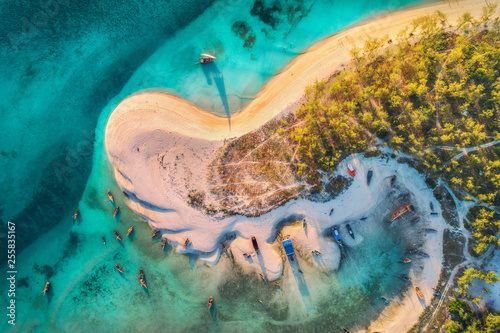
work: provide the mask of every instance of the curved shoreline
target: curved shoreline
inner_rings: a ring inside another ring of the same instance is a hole
[[[189,192],[187,176],[191,183],[203,186],[207,165],[225,139],[240,136],[257,129],[286,110],[294,108],[303,96],[306,87],[346,66],[350,59],[349,49],[361,47],[368,37],[382,37],[387,35],[390,40],[415,18],[440,10],[447,15],[449,22],[455,22],[457,17],[468,10],[477,18],[484,2],[468,0],[458,4],[441,2],[397,12],[346,30],[314,45],[305,53],[299,56],[280,73],[273,77],[252,102],[243,110],[231,118],[231,131],[228,125],[228,119],[213,115],[178,97],[158,92],[146,92],[133,95],[122,101],[111,113],[105,128],[105,148],[109,159],[114,168],[117,181],[122,189],[137,194],[138,198],[165,210],[164,212],[149,210],[138,202],[130,202],[129,206],[153,225],[168,231],[164,236],[181,252],[198,253],[204,262],[217,263],[220,253],[218,248],[221,234],[228,231],[239,231],[239,249],[235,251],[241,265],[247,265],[240,255],[246,251],[252,251],[247,241],[249,236],[255,234],[258,239],[264,239],[272,225],[282,215],[289,214],[296,211],[295,203],[287,204],[259,218],[231,217],[221,220],[204,214],[188,205],[185,199]],[[266,263],[264,267],[248,266],[250,270],[262,271],[269,280],[278,279],[282,271],[281,257],[277,256],[272,244],[262,242],[261,247]],[[403,331],[403,327],[416,321],[418,317],[418,309],[409,303],[394,312],[395,321],[384,325],[384,329],[396,332]],[[420,285],[429,290],[440,273],[433,270],[418,281]],[[319,220],[311,226],[312,230],[321,231],[329,222],[311,214]],[[333,268],[339,254],[334,250],[330,253],[321,248]],[[348,209],[346,203],[341,203],[339,220],[353,217],[352,213],[343,211]],[[194,245],[188,250],[182,247],[187,234]],[[304,203],[297,203],[301,210],[305,212]],[[327,212],[329,208],[321,206],[318,210]],[[438,258],[442,253],[442,248],[435,251]],[[318,246],[324,241],[317,238]],[[360,166],[356,159],[353,164]],[[251,225],[253,230],[246,230]],[[408,296],[413,300],[416,296]]]

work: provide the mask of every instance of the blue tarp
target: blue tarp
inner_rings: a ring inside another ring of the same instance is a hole
[[[287,256],[292,255],[294,255],[294,248],[293,248],[291,240],[288,239],[283,241],[283,245],[285,250],[285,252]]]

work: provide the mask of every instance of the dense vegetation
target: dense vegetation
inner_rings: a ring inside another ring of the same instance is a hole
[[[454,319],[449,321],[446,325],[446,333],[458,333],[462,332],[473,333],[490,333],[499,332],[500,328],[500,316],[486,312],[479,316],[473,313],[467,302],[459,300],[452,300],[449,304],[449,312],[453,315]]]

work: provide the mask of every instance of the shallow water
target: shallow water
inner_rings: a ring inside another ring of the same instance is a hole
[[[211,269],[191,258],[161,249],[160,244],[151,241],[148,226],[124,207],[103,151],[102,132],[107,116],[118,102],[132,93],[146,89],[165,89],[221,116],[239,111],[255,96],[264,84],[294,57],[316,41],[371,15],[419,1],[289,1],[275,8],[266,3],[266,11],[252,10],[255,2],[197,1],[195,6],[190,1],[129,3],[93,1],[82,3],[63,0],[49,2],[51,8],[25,1],[11,1],[0,4],[2,39],[0,72],[1,166],[0,188],[4,194],[0,203],[0,216],[3,222],[16,221],[18,237],[18,266],[17,305],[18,325],[13,329],[2,320],[0,327],[22,332],[130,330],[177,331],[283,331],[295,327],[319,332],[342,325],[363,325],[382,310],[380,295],[394,296],[394,275],[402,268],[393,262],[405,245],[378,229],[366,231],[371,237],[350,252],[349,262],[333,273],[321,273],[305,265],[312,308],[308,309],[290,272],[285,270],[281,292],[233,268],[227,258]],[[111,188],[122,210],[120,223],[112,219],[113,207],[106,197],[106,188]],[[217,55],[217,63],[201,68],[195,62],[202,51]],[[136,233],[133,241],[126,239],[121,245],[114,239],[113,230],[118,229],[124,238],[129,225],[135,225]],[[137,280],[138,268],[145,268],[150,293],[140,288]],[[208,295],[216,296],[216,313],[214,321],[206,307]],[[47,299],[40,294],[46,279],[51,281],[54,288]],[[77,205],[82,213],[82,219],[73,225],[72,214]],[[122,276],[114,268],[116,261],[123,265],[126,273]],[[29,25],[26,20],[33,22],[46,16],[48,20]],[[107,245],[102,244],[101,235],[106,235]],[[254,300],[258,297],[264,301],[264,306]]]

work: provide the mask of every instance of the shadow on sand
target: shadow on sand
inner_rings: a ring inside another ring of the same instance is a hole
[[[289,260],[288,260],[295,278],[301,295],[305,306],[307,310],[314,310],[315,308],[313,305],[310,293],[307,286],[304,276],[297,258],[295,255],[289,257]]]
[[[222,72],[219,70],[215,63],[211,62],[206,64],[200,64],[206,78],[208,85],[212,85],[212,81],[214,82],[218,90],[228,120],[229,130],[231,130],[231,115],[229,109],[228,101]]]

